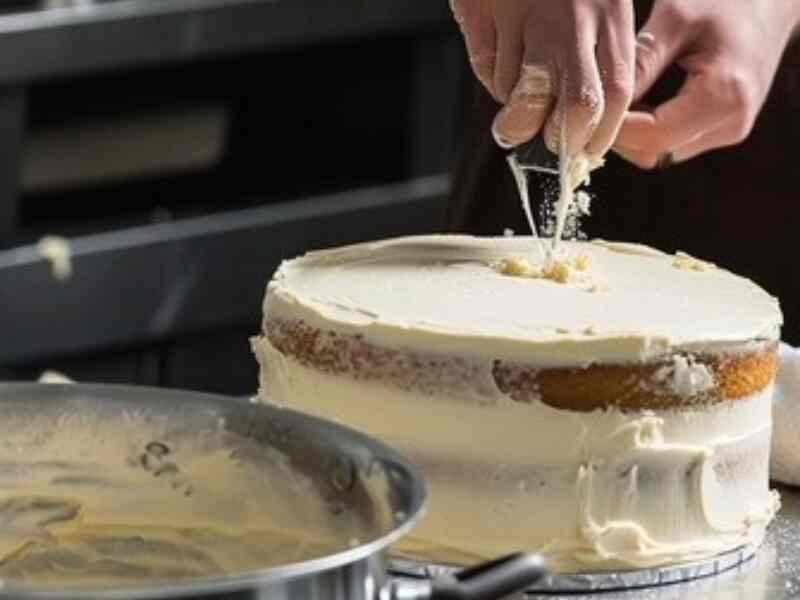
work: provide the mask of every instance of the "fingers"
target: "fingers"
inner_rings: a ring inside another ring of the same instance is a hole
[[[549,68],[542,65],[524,64],[517,84],[511,93],[508,104],[500,111],[495,119],[492,130],[496,141],[502,148],[509,148],[523,143],[533,138],[541,129],[552,108],[554,98],[553,91],[553,77]]]
[[[630,105],[634,90],[635,53],[634,16],[632,4],[623,2],[614,5],[615,11],[601,24],[597,44],[597,58],[605,103],[605,110],[594,134],[585,149],[590,155],[604,155],[615,140],[624,116]]]
[[[711,149],[738,143],[747,138],[753,126],[765,95],[760,89],[758,81],[724,62],[708,63],[700,58],[690,61],[690,74],[685,84],[677,96],[658,107],[654,113],[632,112],[626,116],[614,147],[616,151],[639,166],[650,168],[656,165],[660,156],[670,153],[677,159],[686,159]]]
[[[511,2],[508,6],[509,10],[496,14],[497,40],[497,55],[494,72],[493,87],[496,98],[503,104],[507,103],[514,88],[519,80],[524,53],[523,17],[515,8],[523,3],[517,2]]]
[[[720,127],[725,122],[725,112],[713,109],[714,97],[707,79],[704,75],[695,75],[690,77],[678,95],[660,106],[653,113],[639,112],[631,112],[625,118],[614,148],[620,154],[625,158],[644,168],[652,168],[656,166],[660,158],[678,148],[697,141]]]
[[[560,153],[562,149],[572,156],[584,149],[594,133],[604,111],[604,102],[600,77],[594,50],[597,38],[596,30],[593,24],[584,22],[586,26],[578,30],[573,51],[568,54],[563,65],[558,65],[558,101],[545,126],[545,143],[552,152]]]
[[[632,150],[615,147],[615,151],[628,161],[643,168],[664,167],[687,161],[710,151],[734,145],[740,140],[741,131],[734,125],[725,124],[709,132],[703,134],[690,141],[656,157],[651,150]]]
[[[494,67],[493,86],[495,97],[506,105],[496,118],[493,127],[495,138],[501,146],[511,147],[529,140],[544,128],[545,141],[552,152],[604,154],[613,142],[632,99],[636,59],[633,2],[623,0],[603,4],[575,3],[569,13],[561,14],[560,20],[550,22],[541,14],[532,19],[523,2],[503,3],[495,16],[497,55]]]
[[[709,151],[731,145],[735,142],[735,130],[728,126],[724,126],[701,136],[695,140],[677,148],[672,152],[673,160],[677,163],[689,160]]]
[[[479,0],[451,0],[451,8],[464,37],[468,55],[472,69],[478,79],[497,100],[494,89],[494,75],[497,52],[496,47],[497,34],[489,3]]]
[[[685,46],[690,35],[691,27],[691,18],[685,7],[688,3],[670,2],[656,2],[650,17],[636,37],[636,52],[634,101],[640,100],[673,62]]]
[[[665,168],[689,160],[712,150],[731,145],[731,138],[732,132],[729,127],[721,126],[707,133],[702,134],[691,141],[671,151],[666,151],[658,155],[651,149],[637,150],[616,146],[614,148],[615,152],[628,161],[644,169]]]

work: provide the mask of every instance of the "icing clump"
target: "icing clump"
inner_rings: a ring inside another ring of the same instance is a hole
[[[572,259],[561,258],[563,259],[552,258],[541,265],[535,265],[527,259],[518,256],[502,259],[497,263],[496,268],[501,274],[509,276],[536,279],[543,279],[563,284],[574,283],[587,283],[591,278],[591,258],[587,255],[580,255]]]

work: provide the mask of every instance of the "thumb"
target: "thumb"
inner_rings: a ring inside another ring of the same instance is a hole
[[[664,2],[657,2],[648,20],[637,35],[636,48],[635,83],[633,101],[637,102],[643,98],[684,48],[687,42],[690,25],[686,16],[681,13],[672,0]]]

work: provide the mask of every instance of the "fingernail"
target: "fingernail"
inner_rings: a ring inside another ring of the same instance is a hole
[[[516,145],[512,139],[513,136],[509,136],[505,129],[508,129],[505,126],[510,111],[510,107],[506,106],[497,114],[493,122],[491,131],[495,141],[501,148],[506,149],[512,148]]]
[[[638,152],[643,149],[639,147],[622,144],[618,142],[616,142],[611,145],[612,150],[617,151]]]
[[[496,143],[502,148],[506,150],[510,149],[516,146],[514,142],[507,138],[499,134],[495,131],[493,131],[493,136]]]

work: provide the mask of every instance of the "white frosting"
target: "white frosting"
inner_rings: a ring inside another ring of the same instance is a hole
[[[455,236],[427,236],[384,241],[313,253],[283,264],[269,286],[264,306],[266,319],[303,322],[311,328],[362,336],[365,342],[422,356],[437,355],[459,360],[457,373],[441,372],[432,388],[419,389],[370,378],[322,372],[276,350],[265,337],[253,340],[261,369],[261,398],[347,423],[394,444],[423,466],[432,489],[432,505],[426,521],[395,551],[442,562],[469,562],[526,549],[545,552],[551,568],[564,571],[647,566],[702,558],[745,544],[758,544],[778,502],[768,487],[771,387],[745,399],[678,411],[622,413],[618,411],[573,412],[555,409],[533,396],[528,403],[515,402],[499,390],[492,373],[495,359],[539,368],[670,360],[654,376],[654,388],[681,395],[696,396],[716,386],[713,373],[690,353],[752,351],[777,338],[782,318],[777,301],[752,282],[718,268],[695,269],[684,260],[635,244],[563,242],[568,257],[588,257],[590,281],[506,276],[496,268],[505,258],[522,257],[536,272],[536,261],[545,261],[531,238],[478,238]]]
[[[573,412],[554,409],[541,402],[515,403],[494,386],[491,361],[476,362],[482,397],[476,402],[445,388],[431,397],[379,383],[328,374],[305,366],[275,350],[266,338],[257,338],[253,344],[261,366],[261,398],[343,422],[377,436],[401,449],[424,468],[433,497],[428,517],[395,552],[445,562],[467,563],[519,550],[544,551],[551,569],[570,571],[626,566],[639,567],[702,558],[745,544],[757,544],[777,507],[777,497],[769,491],[767,474],[771,427],[770,388],[748,398],[706,409],[625,414],[617,411]]]
[[[548,280],[504,276],[491,267],[504,257],[523,256],[534,265],[542,259],[531,237],[476,238],[464,236],[425,236],[389,240],[312,253],[282,265],[268,289],[264,310],[273,317],[305,320],[309,325],[360,335],[378,345],[467,356],[495,358],[544,366],[559,366],[650,361],[681,349],[725,348],[761,339],[777,340],[782,318],[777,300],[750,281],[722,269],[695,270],[676,267],[674,257],[643,246],[602,242],[563,242],[564,251],[573,256],[586,255],[591,260],[591,284],[562,284]]]
[[[713,390],[716,384],[712,370],[704,364],[696,362],[692,356],[676,355],[671,358],[668,364],[658,369],[654,374],[655,384],[654,389],[665,389],[678,396],[687,397],[699,395]]]

